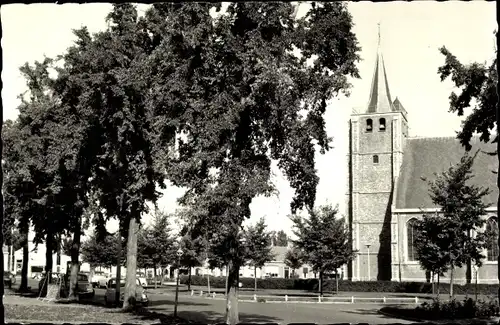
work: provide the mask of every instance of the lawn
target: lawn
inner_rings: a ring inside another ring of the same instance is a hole
[[[175,321],[172,316],[161,313],[151,312],[144,308],[131,312],[123,312],[118,309],[111,309],[92,305],[76,304],[61,304],[53,302],[43,302],[35,298],[21,297],[13,297],[4,303],[5,313],[5,319],[8,321],[28,321],[57,322],[61,323],[68,322],[79,322],[88,323],[92,322],[105,323],[121,323],[149,324],[160,321],[162,324],[189,323],[182,318]]]

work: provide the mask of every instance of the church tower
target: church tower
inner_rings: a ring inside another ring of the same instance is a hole
[[[379,280],[390,280],[394,277],[392,266],[395,246],[396,220],[391,220],[391,208],[395,181],[401,166],[405,140],[408,135],[407,113],[398,99],[392,100],[380,44],[380,32],[372,82],[367,107],[360,112],[354,112],[349,122],[349,131],[348,176],[347,211],[349,227],[351,231],[353,240],[353,248],[359,252],[356,257],[347,267],[348,278],[354,281]]]

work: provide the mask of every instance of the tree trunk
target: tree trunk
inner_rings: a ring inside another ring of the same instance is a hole
[[[53,240],[52,235],[49,231],[46,236],[46,250],[45,257],[46,261],[45,270],[45,280],[43,284],[41,289],[43,297],[47,292],[48,284],[52,284],[52,279],[53,257]]]
[[[438,272],[437,277],[437,299],[439,299],[440,291],[440,275]]]
[[[28,291],[28,278],[29,256],[29,237],[28,239],[29,226],[22,226],[21,231],[23,235],[23,246],[22,244],[23,252],[22,268],[21,273],[21,282],[19,290],[20,292],[24,292]]]
[[[127,253],[126,282],[124,296],[124,300],[123,309],[127,310],[136,305],[136,289],[137,251],[137,234],[139,226],[136,217],[135,212],[134,215],[130,218],[129,223],[129,227],[127,245]]]
[[[449,296],[450,294],[450,298],[453,298],[453,288],[454,272],[454,267],[452,266],[450,270],[450,291]]]
[[[432,293],[434,296],[435,292],[435,274],[432,270],[431,275],[431,279],[432,283],[431,281],[432,287]]]
[[[336,293],[337,295],[339,290],[338,275],[338,271],[336,268],[335,272],[336,286]]]
[[[254,266],[254,291],[257,292],[257,279],[256,272],[257,268],[258,267]]]
[[[77,294],[78,286],[78,276],[80,265],[79,260],[79,256],[81,237],[81,227],[77,226],[74,230],[73,238],[70,255],[71,259],[71,270],[69,282],[69,291],[68,298],[71,300],[78,300]]]
[[[319,286],[319,292],[320,296],[323,296],[322,277],[323,279],[323,271],[320,271],[319,274],[319,282],[318,280]]]
[[[207,273],[207,283],[208,289],[207,287],[208,291],[208,294],[210,294],[210,268]]]
[[[93,282],[93,277],[95,273],[96,266],[92,264],[90,264],[90,267],[88,279],[89,283],[91,283],[91,285],[94,281]]]
[[[156,290],[157,286],[157,268],[156,264],[153,265],[154,273],[154,287]]]
[[[226,324],[232,325],[236,325],[239,321],[238,304],[238,293],[239,273],[239,269],[231,259],[228,263],[227,268],[228,271],[227,276],[226,302]]]
[[[120,287],[121,281],[121,274],[122,254],[123,254],[122,249],[122,236],[120,230],[118,230],[117,244],[117,264],[116,274],[115,295],[115,301],[118,302],[120,301],[120,297],[121,285]]]
[[[10,271],[11,271],[11,265],[12,255],[13,255],[12,253],[13,247],[12,245],[8,245],[8,253],[7,266],[7,270]]]
[[[188,267],[188,279],[187,283],[188,287],[188,291],[192,290],[191,289],[191,273],[192,269],[189,265]]]
[[[470,258],[468,258],[466,262],[466,284],[471,284],[472,276],[472,262]],[[467,235],[470,239],[471,235],[471,230],[468,230],[467,233]]]

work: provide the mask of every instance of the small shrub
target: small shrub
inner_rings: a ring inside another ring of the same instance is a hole
[[[260,303],[266,303],[266,299],[265,299],[261,297],[257,297],[257,302]]]
[[[499,314],[498,302],[496,299],[487,301],[479,300],[475,301],[471,298],[466,298],[463,302],[453,299],[449,301],[443,302],[438,299],[434,299],[431,303],[425,302],[416,308],[416,310],[422,319],[459,319],[482,318],[487,318],[495,316]]]

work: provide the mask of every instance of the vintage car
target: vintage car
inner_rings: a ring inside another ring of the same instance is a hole
[[[79,299],[91,299],[95,296],[95,291],[92,284],[89,281],[88,275],[82,273],[78,273],[77,286],[77,295]],[[55,278],[60,278],[61,285],[60,296],[63,297],[68,297],[69,292],[70,278],[70,274],[62,274],[52,273],[53,283],[59,283]],[[41,294],[44,295],[46,288],[43,287],[45,280],[45,274],[44,277],[40,280],[39,285],[39,293],[43,288],[44,293]]]
[[[111,278],[107,284],[107,289],[104,297],[106,306],[108,306],[116,304],[116,278]],[[145,290],[141,284],[139,279],[136,279],[136,301],[146,307],[149,303],[149,300]],[[124,299],[125,279],[121,279],[120,284],[120,299],[119,304],[123,304]]]

